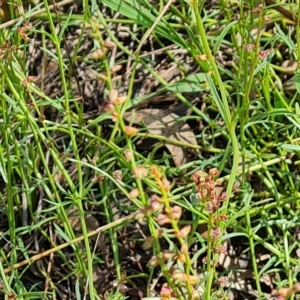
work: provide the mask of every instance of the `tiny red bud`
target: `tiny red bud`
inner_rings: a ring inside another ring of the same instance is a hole
[[[171,222],[170,218],[163,214],[159,214],[157,218],[157,223],[161,226],[167,224]]]
[[[182,208],[180,206],[174,205],[176,206],[172,207],[172,218],[176,221],[178,221],[180,218],[182,214]]]
[[[115,107],[113,103],[111,102],[109,102],[105,105],[104,110],[107,112],[111,112],[115,110]]]
[[[209,175],[213,177],[215,177],[219,175],[219,173],[218,169],[214,168],[213,168],[209,170]]]

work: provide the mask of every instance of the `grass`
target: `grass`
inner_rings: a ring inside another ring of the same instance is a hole
[[[238,264],[229,270],[221,261],[221,257],[227,257],[231,245],[248,257],[248,268],[255,283],[255,294],[257,299],[270,299],[272,290],[277,290],[277,299],[297,299],[299,263],[298,253],[299,199],[299,72],[298,67],[288,70],[281,65],[286,61],[297,63],[300,54],[299,29],[294,19],[284,17],[276,4],[268,6],[251,1],[211,4],[199,1],[172,1],[122,0],[82,1],[82,14],[54,11],[50,1],[23,6],[22,1],[12,1],[3,4],[0,24],[1,120],[0,124],[1,222],[2,233],[0,256],[1,292],[6,299],[60,299],[65,292],[70,299],[122,299],[133,296],[123,290],[129,288],[147,296],[174,297],[178,299],[227,299],[233,286],[228,283],[241,268]],[[195,132],[198,145],[149,134],[145,122],[136,127],[124,121],[124,113],[158,95],[174,94],[179,102],[190,108],[191,114],[182,118]],[[38,62],[46,77],[48,70],[44,62],[52,62],[58,68],[62,92],[55,96],[45,92],[42,79],[37,80],[30,72],[34,67],[30,37],[40,41]],[[100,81],[102,108],[96,115],[89,114],[80,77],[76,68],[81,63]],[[167,142],[185,148],[198,149],[198,154],[179,167],[175,165],[172,157],[163,146]],[[157,66],[154,56],[161,50],[165,60],[178,67],[181,79],[170,83]],[[140,243],[148,262],[141,260],[129,268],[122,252],[131,243],[130,250],[137,255]],[[140,72],[146,72],[158,85],[148,93],[137,93]],[[106,268],[108,260],[114,267],[108,280],[117,283],[106,288],[100,285],[95,272]],[[158,142],[154,147],[142,150],[139,141],[151,136]],[[296,3],[279,4],[296,16],[300,14],[300,5]],[[191,59],[188,65],[172,49],[174,45]],[[144,228],[139,238],[125,234],[135,227]],[[77,28],[77,40],[71,49],[68,33]],[[200,96],[200,104],[193,104],[188,97],[189,92]],[[86,51],[81,49],[91,39],[93,47]],[[266,287],[262,279],[267,276],[273,283]],[[224,193],[215,193],[221,186]]]

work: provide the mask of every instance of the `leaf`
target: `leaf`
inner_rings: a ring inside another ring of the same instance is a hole
[[[127,17],[131,20],[135,21],[135,23],[143,26],[149,29],[155,21],[157,16],[154,15],[148,10],[135,1],[131,0],[128,0],[127,3],[123,0],[102,0],[102,2],[112,9],[118,12]],[[186,42],[179,35],[167,22],[163,23],[163,19],[155,27],[154,31],[160,35],[172,41],[178,45],[182,47],[187,48]]]
[[[283,40],[288,47],[292,52],[293,53],[294,53],[295,45],[294,45],[290,35],[288,36],[286,35],[277,23],[275,23],[276,30],[275,34]]]
[[[295,74],[294,81],[294,83],[296,87],[297,92],[300,94],[300,70],[298,69]]]
[[[213,48],[213,53],[216,54],[217,54],[218,51],[221,43],[223,40],[225,36],[231,28],[232,27],[238,22],[237,20],[235,21],[230,23],[223,29],[221,33],[217,38]]]
[[[167,91],[174,93],[195,92],[203,91],[206,87],[204,83],[207,82],[207,78],[205,73],[199,73],[191,75],[190,75],[179,81],[166,87],[164,87],[160,89],[153,93],[132,99],[130,102],[129,106],[126,108],[128,109],[141,103],[155,96],[163,93]]]
[[[216,105],[218,108],[218,110],[220,113],[227,126],[229,126],[229,122],[228,117],[225,112],[224,107],[224,106],[221,99],[219,95],[216,87],[211,77],[209,76],[205,77],[207,78],[210,88],[212,96]]]
[[[298,145],[286,144],[282,144],[278,146],[280,147],[278,148],[280,148],[288,152],[294,153],[295,152],[300,151],[300,146]]]
[[[148,131],[150,134],[163,136],[171,140],[176,140],[184,143],[188,143],[193,145],[197,145],[197,141],[193,132],[188,125],[183,122],[177,120],[181,117],[173,113],[171,113],[166,115],[165,111],[158,109],[143,109],[136,111],[128,112],[124,114],[124,118],[127,122],[132,123],[132,122],[137,125],[141,125],[143,122],[147,127]],[[166,142],[165,146],[169,151],[173,157],[174,163],[178,167],[187,162],[187,152],[185,148],[175,145]]]

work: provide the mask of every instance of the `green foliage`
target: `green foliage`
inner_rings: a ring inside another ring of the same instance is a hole
[[[298,169],[300,152],[299,67],[300,40],[299,29],[292,20],[283,20],[279,11],[269,6],[257,5],[256,1],[221,1],[210,9],[206,1],[91,0],[82,2],[82,15],[62,14],[52,10],[48,1],[44,0],[37,6],[26,6],[21,0],[5,3],[5,20],[15,19],[16,7],[25,9],[26,14],[0,26],[0,166],[1,182],[0,207],[5,224],[2,235],[3,246],[0,250],[1,293],[7,297],[25,299],[55,299],[59,296],[58,286],[75,278],[72,293],[73,299],[127,299],[122,288],[128,285],[137,290],[144,288],[146,295],[171,295],[179,299],[215,299],[228,297],[229,290],[223,287],[224,278],[238,269],[220,271],[217,266],[226,247],[238,240],[242,250],[250,258],[258,299],[266,299],[267,295],[262,287],[262,279],[269,274],[280,295],[286,290],[291,298],[299,289],[297,283],[299,260],[299,186]],[[178,121],[193,126],[198,144],[189,147],[200,151],[193,159],[180,166],[174,165],[172,154],[166,152],[165,144],[183,145],[163,135],[153,135],[157,143],[147,150],[140,149],[140,141],[149,135],[145,122],[138,129],[124,122],[124,112],[166,93],[175,95],[177,100],[192,111]],[[103,98],[110,101],[97,115],[86,115],[84,102],[74,91],[72,80],[75,65],[84,62],[90,66],[103,87]],[[57,96],[46,93],[41,81],[29,76],[27,67],[30,56],[30,37],[35,35],[41,39],[40,51],[45,59],[57,66],[62,92]],[[141,242],[150,255],[148,265],[139,266],[135,274],[126,274],[119,237],[125,235],[129,222],[146,224],[147,231],[133,243]],[[101,244],[108,244],[118,288],[109,287],[104,296],[99,294],[94,267],[106,263]],[[168,82],[149,57],[148,38],[156,48],[150,53],[163,52],[168,62],[180,69],[179,80]],[[135,94],[139,67],[156,82],[155,89],[146,94]],[[64,49],[66,33],[75,26],[80,32],[75,49]],[[115,24],[128,25],[128,45],[123,42],[113,28]],[[93,42],[91,53],[78,54],[85,41],[86,31]],[[172,49],[174,45],[189,58],[189,63],[179,59]],[[115,74],[114,67],[127,66],[126,78]],[[157,271],[161,272],[163,283],[155,291],[153,284],[157,278]],[[213,194],[221,183],[228,197]],[[40,277],[29,285],[28,272],[34,272]],[[300,15],[300,4],[285,7]],[[186,94],[200,97],[200,105],[190,100]],[[296,68],[284,67],[286,61],[297,64]],[[119,95],[119,87],[125,88],[126,97]],[[31,28],[25,21],[36,20]],[[59,270],[52,267],[57,262]],[[110,243],[101,242],[101,237]],[[145,287],[138,287],[141,281]]]

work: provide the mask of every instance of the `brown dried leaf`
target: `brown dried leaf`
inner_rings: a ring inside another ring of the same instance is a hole
[[[285,69],[284,72],[290,73],[290,72],[292,73],[296,71],[298,67],[298,63],[297,61],[289,60],[285,60],[282,64],[282,66],[281,67]]]
[[[194,145],[198,145],[194,134],[188,125],[181,121],[175,121],[180,118],[177,114],[171,113],[166,115],[166,111],[158,109],[142,109],[138,111],[133,111],[125,114],[124,119],[129,122],[133,123],[137,125],[145,124],[150,134],[163,136],[171,140],[176,140],[181,142],[188,143]],[[187,152],[185,148],[181,147],[171,144],[166,143],[167,148],[173,157],[174,162],[177,167],[187,162]]]

